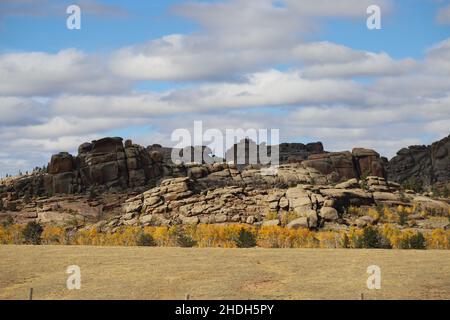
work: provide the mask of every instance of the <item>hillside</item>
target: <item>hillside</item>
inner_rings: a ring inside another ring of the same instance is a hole
[[[54,155],[48,166],[29,175],[3,180],[0,186],[0,196],[3,212],[0,217],[18,223],[32,221],[80,227],[94,226],[103,232],[114,232],[125,226],[161,226],[211,224],[244,224],[256,226],[282,226],[315,230],[347,231],[353,226],[360,228],[377,224],[394,223],[400,228],[407,227],[428,232],[438,228],[448,229],[450,208],[448,194],[425,192],[391,181],[387,177],[402,182],[408,177],[425,177],[422,164],[412,171],[402,162],[404,151],[389,162],[373,150],[358,148],[345,152],[325,152],[321,142],[308,144],[281,144],[279,148],[281,163],[274,172],[266,171],[266,166],[259,164],[248,164],[248,158],[228,162],[213,156],[214,163],[173,162],[170,156],[173,150],[157,145],[143,147],[118,138],[105,138],[81,145],[77,156],[61,153]],[[447,183],[445,167],[449,162],[449,138],[425,148],[430,150],[433,176],[442,184]],[[196,148],[186,148],[176,152],[193,157]],[[251,141],[243,140],[239,144],[249,151]],[[400,175],[391,174],[400,168],[404,171]]]

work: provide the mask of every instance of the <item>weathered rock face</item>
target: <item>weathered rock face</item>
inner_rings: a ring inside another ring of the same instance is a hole
[[[310,155],[315,154],[319,154],[324,152],[323,144],[320,142],[316,142],[314,143],[303,144],[301,143],[283,143],[279,145],[280,163],[287,163],[300,162],[307,159]]]
[[[238,165],[245,164],[255,164],[264,163],[268,162],[262,161],[261,157],[270,157],[272,153],[272,149],[271,146],[262,145],[258,145],[253,141],[249,139],[243,139],[227,151],[225,157],[227,161],[232,161]],[[278,145],[279,161],[280,164],[295,163],[299,163],[307,159],[310,155],[324,153],[323,143],[319,142],[305,144],[299,143],[283,143]]]
[[[385,168],[385,164],[383,160],[378,153],[373,150],[360,148],[356,148],[352,150],[352,154],[356,164],[356,170],[359,176],[372,176],[385,177],[386,175]]]
[[[51,174],[57,174],[69,172],[73,171],[74,167],[74,160],[72,156],[68,153],[63,152],[52,156],[51,161],[48,168],[48,172]]]
[[[306,162],[305,160],[302,164],[307,167],[313,167],[321,173],[327,175],[334,175],[334,180],[338,181],[342,179],[349,179],[358,177],[353,160],[352,154],[349,152],[336,152],[334,153],[327,153],[315,155],[310,156]]]
[[[339,181],[368,176],[374,176],[385,177],[384,161],[377,152],[369,149],[356,148],[351,152],[339,152],[315,154],[308,157],[308,160],[301,162],[306,167],[311,167],[316,169],[322,174],[327,175],[329,180],[334,181]]]
[[[313,229],[326,228],[347,228],[352,225],[361,227],[378,222],[374,218],[349,213],[349,207],[367,207],[379,204],[396,207],[400,205],[432,210],[443,213],[450,211],[449,203],[413,193],[402,193],[398,191],[399,185],[386,180],[382,177],[370,176],[363,180],[352,179],[338,184],[330,184],[325,175],[320,174],[317,170],[294,163],[280,166],[277,176],[266,176],[261,171],[250,168],[239,172],[235,166],[222,163],[209,166],[189,165],[187,170],[204,169],[209,172],[205,175],[164,179],[157,186],[139,194],[134,190],[128,190],[132,195],[125,193],[105,193],[91,199],[90,195],[76,195],[33,198],[27,202],[15,192],[11,192],[0,186],[0,196],[3,200],[3,209],[13,215],[16,221],[28,221],[33,218],[45,223],[50,222],[63,223],[71,218],[75,209],[81,219],[86,212],[91,212],[92,219],[102,217],[102,231],[114,231],[121,226],[169,226],[174,225],[243,223],[258,226],[282,225],[291,228],[308,228]],[[419,216],[413,219],[423,219]]]
[[[98,185],[99,186],[103,185],[109,188],[114,187],[126,187],[128,183],[128,174],[127,159],[121,138],[105,138],[100,140],[94,141],[90,144],[84,144],[77,158],[77,170],[80,176],[81,181],[80,185],[83,187]]]
[[[80,146],[76,157],[66,153],[60,153],[52,156],[47,172],[40,172],[18,178],[7,188],[21,196],[25,194],[36,195],[70,194],[83,192],[92,187],[101,190],[115,190],[120,191],[129,188],[141,187],[155,184],[164,174],[169,172],[165,168],[163,153],[157,147],[149,149],[133,144],[129,139],[124,145],[121,138],[105,138],[88,143],[84,143]]]
[[[94,187],[100,191],[123,191],[130,188],[145,188],[155,186],[164,178],[188,177],[207,187],[218,187],[236,184],[257,187],[263,189],[301,184],[329,184],[354,179],[359,180],[368,176],[386,178],[386,160],[373,150],[356,148],[349,152],[324,152],[321,142],[307,144],[295,143],[284,143],[279,145],[280,166],[276,175],[265,175],[261,173],[261,164],[249,165],[248,153],[252,148],[257,151],[261,151],[261,147],[266,147],[269,158],[272,148],[255,144],[246,138],[232,148],[235,152],[240,145],[244,151],[243,165],[230,165],[215,156],[212,164],[198,163],[172,163],[171,156],[173,150],[156,144],[146,147],[139,146],[128,140],[123,143],[122,138],[105,138],[80,145],[77,157],[66,153],[60,153],[53,156],[49,164],[47,172],[39,172],[32,175],[15,178],[7,187],[9,192],[16,192],[19,197],[27,193],[34,195],[44,195],[82,193]],[[427,184],[440,182],[444,183],[450,181],[450,136],[428,147],[412,147],[399,151],[398,156],[389,162],[388,173],[390,180],[402,182],[414,177]],[[391,192],[388,186],[373,178],[369,182],[372,191]],[[180,154],[192,154],[195,148],[178,149]],[[206,147],[198,147],[200,151],[204,151]]]
[[[429,186],[438,183],[448,183],[450,180],[450,136],[434,143],[430,146],[412,146],[408,148],[401,149],[394,158],[389,161],[387,168],[388,179],[401,183],[413,180],[419,182],[425,186]]]
[[[133,144],[131,140],[127,140],[124,147],[122,142],[122,138],[105,138],[100,140],[94,141],[90,144],[87,143],[80,146],[79,153],[77,160],[77,170],[80,176],[82,188],[93,186],[104,186],[107,188],[115,188],[119,189],[132,188],[144,186],[151,182],[163,176],[163,155],[157,150],[149,150],[139,145]]]
[[[312,228],[318,227],[319,219],[318,211],[322,206],[324,199],[320,195],[302,187],[289,187],[289,185],[296,186],[300,183],[308,183],[312,181],[312,175],[327,180],[312,168],[306,169],[298,164],[292,164],[280,166],[277,177],[264,175],[258,170],[249,168],[241,172],[236,169],[236,165],[220,164],[215,164],[208,167],[209,172],[207,176],[198,178],[186,177],[167,179],[161,182],[159,186],[127,200],[123,207],[124,215],[116,219],[115,226],[126,225],[159,225],[213,223],[244,223],[261,225],[265,216],[270,212],[295,212],[298,216],[307,218],[308,226]],[[278,225],[280,220],[274,219],[270,224]]]
[[[279,188],[273,186],[267,189],[256,188],[245,184],[241,185],[232,180],[227,180],[229,185],[211,188],[206,185],[202,179],[194,180],[187,177],[164,180],[159,186],[129,199],[123,204],[123,214],[115,218],[107,224],[114,228],[124,225],[143,226],[152,225],[207,224],[243,223],[261,226],[280,225],[284,215],[288,214],[294,219],[283,223],[289,228],[308,228],[313,229],[322,228],[326,223],[349,225],[354,225],[362,227],[377,222],[371,217],[348,216],[347,211],[349,207],[367,207],[382,204],[395,207],[399,205],[408,206],[416,205],[422,208],[432,208],[446,213],[450,208],[447,203],[416,195],[401,195],[396,188],[399,185],[387,181],[383,178],[371,176],[362,181],[355,183],[354,179],[336,186],[328,185],[321,185],[299,184],[293,187]],[[367,186],[363,190],[360,185]],[[267,219],[269,213],[271,218]]]
[[[127,200],[123,207],[124,214],[116,220],[115,226],[126,225],[161,225],[184,224],[213,223],[225,223],[229,222],[240,223],[261,221],[261,213],[268,210],[267,203],[263,200],[265,192],[259,193],[242,187],[234,186],[219,188],[212,190],[203,190],[202,186],[187,177],[164,180],[160,186],[149,190],[139,195]]]

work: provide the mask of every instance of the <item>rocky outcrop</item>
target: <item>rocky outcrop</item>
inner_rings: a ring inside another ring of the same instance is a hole
[[[304,166],[316,168],[321,173],[328,176],[329,180],[334,182],[346,180],[354,178],[358,179],[362,177],[373,176],[385,177],[385,160],[376,152],[369,149],[356,148],[351,151],[315,154],[308,157],[308,160],[302,162]]]
[[[354,178],[358,177],[357,172],[355,168],[354,160],[350,152],[335,152],[331,153],[327,153],[315,155],[310,156],[307,161],[302,162],[304,166],[314,168],[323,174],[331,177],[331,179],[336,181]]]
[[[133,144],[129,139],[124,145],[121,138],[105,138],[80,145],[77,157],[64,152],[52,156],[46,172],[36,172],[30,175],[22,176],[9,181],[5,188],[8,192],[16,192],[20,197],[26,194],[39,196],[46,195],[83,193],[93,187],[99,191],[122,191],[129,188],[142,187],[157,183],[160,178],[173,171],[165,169],[164,156],[157,147],[147,148]]]
[[[378,222],[374,217],[354,214],[354,208],[371,207],[380,204],[395,208],[400,205],[406,207],[418,208],[419,213],[424,209],[441,215],[449,212],[450,204],[412,192],[404,193],[399,191],[399,184],[388,181],[381,177],[370,176],[361,181],[355,178],[336,184],[330,183],[325,175],[320,174],[317,170],[295,163],[279,166],[277,176],[263,175],[260,170],[249,168],[242,171],[237,170],[235,165],[221,163],[208,166],[193,164],[188,166],[189,172],[198,172],[192,169],[205,169],[208,173],[164,179],[156,186],[140,193],[135,190],[127,190],[132,194],[107,192],[97,196],[83,195],[22,198],[15,192],[10,192],[2,188],[4,211],[13,216],[15,221],[25,221],[35,220],[45,223],[54,223],[63,224],[74,219],[85,221],[98,221],[103,231],[113,231],[122,226],[159,226],[238,223],[259,226],[275,226],[280,225],[292,228],[328,229],[339,230],[353,225],[361,227]],[[413,220],[422,220],[422,216],[416,214]],[[428,222],[420,222],[425,228]]]
[[[375,223],[374,219],[370,217],[344,217],[349,207],[367,207],[383,204],[390,206],[402,205],[407,206],[418,205],[424,208],[428,206],[444,212],[450,208],[446,203],[415,195],[401,195],[394,184],[376,176],[371,176],[362,181],[351,180],[339,185],[323,185],[299,184],[294,187],[262,189],[246,185],[237,185],[235,181],[229,180],[231,185],[213,188],[209,188],[200,180],[194,180],[187,177],[164,180],[159,187],[153,188],[126,201],[123,206],[123,214],[110,221],[108,225],[113,228],[125,225],[142,226],[152,225],[157,226],[163,225],[167,226],[179,224],[210,224],[241,223],[264,226],[271,225],[280,225],[284,215],[294,217],[285,225],[289,228],[297,228],[304,227],[312,229],[320,228],[329,223],[340,223],[346,225],[365,225]],[[269,214],[271,218],[267,220]]]
[[[352,155],[354,159],[356,166],[356,171],[359,176],[365,176],[363,177],[371,176],[386,177],[385,167],[387,159],[380,157],[380,154],[373,150],[369,149],[357,148],[352,149]]]
[[[412,146],[400,150],[395,157],[390,160],[387,166],[387,174],[389,179],[399,183],[416,183],[425,186],[430,186],[436,184],[447,184],[450,180],[450,136],[434,143],[430,146]]]
[[[228,150],[225,155],[226,162],[232,162],[239,165],[258,164],[262,162],[259,156],[265,156],[270,157],[272,153],[272,147],[261,144],[260,146],[250,139],[243,139]],[[280,164],[296,163],[300,163],[305,160],[311,155],[316,154],[324,153],[323,143],[319,142],[305,144],[299,143],[283,143],[277,146],[278,150]],[[253,158],[250,156],[252,155],[256,156]]]
[[[106,138],[89,143],[86,143],[80,146],[77,158],[77,166],[76,171],[81,179],[80,188],[84,188],[92,186],[103,186],[109,189],[114,188],[120,189],[137,187],[146,185],[148,181],[162,176],[162,163],[146,149],[127,140],[124,147],[121,138]]]
[[[303,144],[301,143],[283,143],[279,145],[280,163],[290,163],[301,162],[307,159],[310,155],[324,153],[324,148],[322,142],[316,142],[314,143]]]
[[[81,144],[76,156],[64,152],[52,156],[47,170],[7,180],[0,188],[0,198],[5,199],[7,194],[13,194],[17,199],[26,196],[49,196],[57,194],[84,194],[93,189],[98,192],[117,192],[122,193],[132,190],[140,192],[152,187],[159,187],[161,180],[173,178],[188,178],[203,190],[233,186],[262,190],[285,189],[299,185],[331,185],[337,194],[339,189],[351,190],[360,188],[360,181],[365,182],[364,189],[377,200],[400,202],[399,197],[391,194],[399,188],[399,183],[412,178],[421,179],[424,183],[439,182],[446,183],[450,178],[450,162],[449,158],[450,138],[443,139],[429,147],[412,147],[401,150],[397,156],[389,162],[388,175],[393,182],[387,182],[385,169],[387,160],[371,149],[356,148],[349,152],[325,152],[321,142],[307,144],[295,143],[284,143],[279,145],[280,165],[273,172],[263,165],[249,161],[249,157],[244,153],[243,165],[235,164],[240,159],[232,158],[232,164],[214,155],[205,147],[189,147],[177,150],[166,148],[156,144],[146,147],[135,144],[130,140],[123,142],[122,138],[111,137]],[[244,139],[227,152],[235,155],[239,146],[247,152],[252,149],[261,151],[261,147],[266,147],[268,157],[273,149],[262,145],[257,145],[248,139]],[[191,161],[195,152],[206,153],[210,158],[207,165],[203,158],[200,162],[175,161],[171,158],[173,151],[177,151],[180,156],[187,155]],[[10,206],[14,206],[14,200],[6,199]],[[360,203],[368,202],[360,199]],[[339,206],[349,204],[345,202]]]

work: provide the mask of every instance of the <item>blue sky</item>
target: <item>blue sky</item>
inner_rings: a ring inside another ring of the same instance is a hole
[[[75,47],[88,52],[106,51],[160,37],[167,34],[176,33],[188,33],[196,30],[196,24],[180,17],[173,15],[170,11],[171,6],[178,1],[171,0],[145,1],[116,1],[103,2],[111,5],[115,5],[123,11],[123,15],[100,17],[96,15],[88,14],[84,15],[82,10],[82,29],[75,32],[64,27],[67,17],[65,6],[61,5],[61,10],[50,15],[40,16],[9,16],[2,22],[2,40],[0,44],[2,51],[15,50],[29,51],[33,50],[55,52],[68,47]],[[75,0],[69,3],[77,3]]]
[[[64,150],[76,153],[78,143],[109,135],[120,135],[143,144],[161,143],[169,145],[171,131],[180,127],[191,128],[194,120],[203,120],[208,127],[280,128],[283,141],[295,142],[323,141],[326,149],[333,151],[359,146],[373,148],[390,157],[401,147],[411,144],[427,144],[449,134],[450,118],[450,62],[450,1],[444,0],[346,0],[332,1],[280,0],[166,1],[103,1],[97,0],[63,1],[39,0],[34,2],[5,0],[0,5],[0,136],[3,141],[0,154],[0,175],[43,164],[52,153]],[[365,9],[369,4],[379,4],[382,9],[382,30],[367,30]],[[65,8],[70,4],[78,4],[82,11],[81,30],[67,30]]]
[[[88,52],[107,51],[136,43],[143,42],[173,33],[192,33],[199,29],[198,23],[182,17],[172,12],[172,6],[184,1],[170,0],[136,1],[124,1],[114,0],[103,3],[115,5],[124,11],[124,16],[116,17],[103,17],[87,14],[82,19],[83,26],[81,30],[74,32],[63,27],[67,16],[64,10],[59,13],[37,17],[25,15],[9,16],[5,17],[1,24],[1,37],[0,48],[1,52],[16,51],[38,51],[55,52],[68,47],[75,47]],[[437,10],[443,6],[441,2],[418,0],[397,0],[392,13],[383,18],[383,29],[375,32],[370,32],[360,26],[365,24],[366,16],[349,20],[335,18],[327,19],[317,34],[310,35],[312,40],[324,40],[337,42],[358,49],[376,51],[386,51],[395,58],[410,57],[422,57],[425,49],[434,44],[447,38],[450,32],[450,26],[438,25],[435,19]],[[69,3],[78,3],[74,1]]]

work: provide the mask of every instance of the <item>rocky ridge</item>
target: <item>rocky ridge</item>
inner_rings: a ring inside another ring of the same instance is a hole
[[[279,148],[281,163],[276,172],[266,173],[261,165],[227,163],[216,157],[213,164],[188,162],[184,163],[173,163],[170,157],[172,149],[156,145],[143,147],[118,138],[105,138],[80,145],[77,157],[63,152],[53,156],[46,171],[0,181],[0,218],[10,216],[17,222],[36,221],[63,224],[73,220],[96,225],[107,231],[113,231],[122,226],[172,225],[205,223],[210,224],[243,223],[254,225],[286,225],[293,228],[304,227],[313,229],[324,228],[346,228],[352,225],[360,227],[378,222],[372,217],[347,215],[350,207],[397,206],[418,207],[449,214],[448,198],[438,200],[411,190],[403,190],[398,182],[388,181],[385,176],[391,176],[393,166],[373,150],[356,148],[349,152],[325,152],[321,143],[303,144],[281,144]],[[443,158],[443,148],[447,148],[447,142],[432,145],[436,172],[446,172],[441,168],[447,166],[448,152]],[[187,148],[178,152],[193,152],[195,148]],[[247,146],[250,141],[242,140]],[[402,162],[397,158],[394,163]]]
[[[444,186],[448,184],[450,180],[450,136],[447,137],[428,146],[411,146],[400,150],[394,158],[390,160],[387,166],[387,176],[392,180],[401,183],[407,182],[420,184],[422,186],[429,186],[433,185]]]
[[[438,201],[410,192],[404,194],[399,191],[400,185],[375,176],[370,176],[363,181],[352,179],[336,185],[312,185],[304,182],[291,187],[256,188],[251,186],[237,184],[215,188],[206,188],[203,182],[186,177],[165,180],[159,186],[126,200],[122,208],[123,212],[101,226],[108,231],[121,226],[169,226],[179,224],[213,224],[242,223],[261,226],[282,224],[283,216],[289,214],[296,218],[288,222],[286,227],[295,228],[301,227],[315,229],[326,227],[345,228],[351,225],[361,227],[378,222],[371,216],[356,217],[347,215],[347,208],[352,207],[369,207],[377,205],[396,206],[417,206],[442,212],[449,212],[450,208],[447,202]],[[281,168],[293,170],[291,164]],[[302,168],[295,168],[305,174]]]

